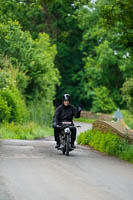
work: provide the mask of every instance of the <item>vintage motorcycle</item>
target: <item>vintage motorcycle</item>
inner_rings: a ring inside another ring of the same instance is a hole
[[[76,126],[72,125],[72,122],[62,122],[62,125],[60,126],[56,126],[60,128],[59,139],[60,137],[60,148],[59,146],[58,150],[61,150],[63,154],[64,155],[69,156],[69,152],[74,150],[75,149],[71,147],[71,128],[75,127],[79,127],[81,126]]]

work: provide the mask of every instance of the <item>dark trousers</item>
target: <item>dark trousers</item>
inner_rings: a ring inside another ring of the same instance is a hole
[[[74,145],[74,143],[76,139],[76,129],[77,128],[73,127],[71,129],[70,127],[71,133],[71,145]],[[56,128],[58,127],[54,128],[54,135],[55,141],[59,144],[60,144],[59,133],[61,131],[60,128]]]

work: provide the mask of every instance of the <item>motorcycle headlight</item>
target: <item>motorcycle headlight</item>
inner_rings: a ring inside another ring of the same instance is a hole
[[[70,129],[69,128],[65,128],[65,133],[70,133]]]

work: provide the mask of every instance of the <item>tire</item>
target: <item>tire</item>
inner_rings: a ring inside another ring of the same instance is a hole
[[[62,151],[63,155],[65,155],[66,149],[65,151],[65,146]]]
[[[69,156],[69,135],[67,135],[66,138],[66,156]]]

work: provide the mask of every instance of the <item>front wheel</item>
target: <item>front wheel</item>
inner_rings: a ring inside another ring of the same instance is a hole
[[[65,155],[66,149],[65,151],[65,146],[62,151],[63,155]]]
[[[66,155],[69,156],[69,135],[67,135],[66,138]]]

